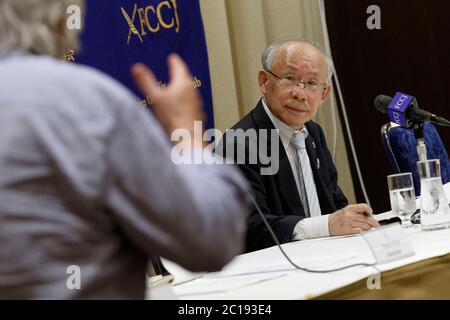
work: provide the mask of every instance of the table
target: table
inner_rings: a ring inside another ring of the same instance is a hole
[[[165,267],[175,276],[175,281],[169,288],[173,299],[211,300],[216,299],[225,300],[254,299],[258,300],[299,299],[402,299],[428,298],[450,299],[450,229],[431,231],[422,231],[419,224],[405,231],[415,252],[414,256],[372,267],[359,266],[330,273],[313,273],[297,270],[290,265],[276,246],[262,250],[236,256],[221,272],[211,273],[190,273],[174,263],[164,260]],[[361,235],[354,235],[306,240],[288,243],[282,245],[286,253],[296,264],[313,269],[324,269],[350,265],[356,263],[374,263],[375,260],[367,244]],[[445,188],[450,200],[450,187],[448,183]],[[153,292],[159,292],[152,287]],[[158,298],[156,294],[152,298]]]

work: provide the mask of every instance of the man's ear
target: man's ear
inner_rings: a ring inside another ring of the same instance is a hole
[[[266,87],[268,79],[267,74],[265,70],[261,69],[258,74],[258,80],[261,92],[264,94],[266,93]]]
[[[321,102],[324,102],[327,98],[331,91],[331,84],[327,83],[325,88],[322,92],[321,98]]]

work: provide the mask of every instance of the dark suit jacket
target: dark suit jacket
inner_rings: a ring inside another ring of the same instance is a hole
[[[285,243],[291,241],[293,230],[296,224],[306,217],[298,192],[290,164],[279,136],[279,171],[273,175],[262,175],[260,170],[263,165],[258,157],[257,163],[253,164],[248,161],[249,144],[254,142],[247,142],[245,146],[246,154],[244,163],[238,165],[253,187],[255,199],[281,243]],[[310,121],[305,124],[309,134],[306,142],[307,152],[309,156],[320,204],[322,214],[328,214],[346,206],[348,202],[345,196],[337,184],[338,175],[326,143],[322,129],[317,123]],[[273,240],[259,215],[255,209],[248,222],[247,241],[246,250],[252,251],[275,245]],[[256,107],[230,129],[257,129],[275,129],[271,120],[265,111],[260,100]],[[233,146],[237,150],[236,141],[226,141],[228,136],[224,135],[219,149],[228,144]],[[258,141],[257,147],[262,143],[266,143],[270,152],[270,144],[266,141]],[[269,134],[268,140],[272,139]]]

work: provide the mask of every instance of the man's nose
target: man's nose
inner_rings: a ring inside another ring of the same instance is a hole
[[[299,85],[298,85],[293,88],[292,89],[291,93],[292,97],[302,100],[302,101],[306,99],[306,95],[305,88],[303,88]]]

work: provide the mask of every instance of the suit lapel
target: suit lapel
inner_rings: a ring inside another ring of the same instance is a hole
[[[280,196],[283,200],[284,204],[287,204],[289,211],[285,213],[304,215],[304,211],[295,181],[290,163],[283,145],[279,136],[277,137],[279,144],[279,171],[274,177],[276,184],[279,188],[279,192]],[[261,100],[260,100],[256,108],[252,112],[253,119],[257,126],[257,129],[266,129],[270,130],[275,128],[272,122],[263,107]],[[271,154],[270,143],[267,146],[270,154]]]
[[[291,165],[288,158],[283,146],[280,145],[279,173],[275,175],[275,179],[277,179],[277,185],[280,186],[280,194],[284,201],[288,206],[291,213],[298,213],[305,216],[304,211],[295,181]]]

